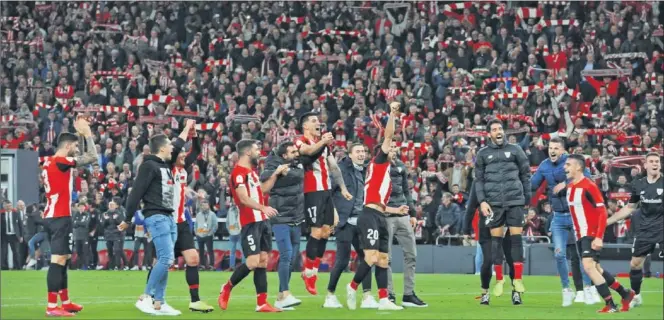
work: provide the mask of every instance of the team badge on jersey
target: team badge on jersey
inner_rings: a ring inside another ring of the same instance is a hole
[[[660,195],[662,195],[664,193],[664,189],[662,188],[658,188],[657,190],[657,194]]]
[[[506,152],[504,153],[507,159],[508,158],[511,156],[511,152]]]

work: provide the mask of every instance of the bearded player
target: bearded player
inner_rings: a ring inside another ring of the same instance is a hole
[[[317,274],[321,259],[325,252],[327,241],[338,221],[338,216],[334,207],[332,196],[330,176],[334,179],[336,184],[340,186],[342,196],[347,200],[351,200],[352,196],[348,191],[343,179],[342,173],[330,148],[334,140],[333,135],[329,132],[321,135],[321,124],[317,115],[313,113],[306,113],[300,119],[303,135],[296,140],[295,144],[301,156],[302,161],[305,166],[304,188],[305,202],[305,217],[307,224],[310,228],[310,235],[306,247],[306,255],[302,277],[305,283],[306,290],[313,295],[317,294],[316,284]]]
[[[622,298],[622,306],[620,311],[629,311],[629,306],[635,295],[634,291],[625,289],[610,273],[602,269],[599,262],[600,254],[603,244],[603,238],[607,223],[607,213],[602,195],[596,184],[584,175],[585,159],[582,155],[573,154],[569,156],[564,166],[567,177],[571,182],[567,185],[566,196],[570,211],[572,215],[577,242],[577,247],[582,258],[582,266],[596,287],[598,292],[607,305],[597,312],[602,313],[612,313],[620,312],[613,300],[609,287],[619,293]]]
[[[392,148],[392,141],[395,130],[395,120],[399,114],[400,103],[394,102],[390,106],[390,113],[384,133],[384,139],[367,169],[367,177],[365,183],[365,195],[363,212],[359,216],[357,224],[360,231],[360,244],[364,252],[364,260],[360,262],[352,282],[347,285],[347,307],[352,310],[356,309],[356,290],[364,278],[369,275],[371,269],[375,264],[375,274],[379,297],[378,310],[402,310],[403,308],[390,301],[388,297],[388,289],[389,241],[386,218],[386,214],[394,214],[407,215],[410,209],[406,204],[397,208],[387,207],[391,192],[390,163],[396,153],[396,148]]]
[[[661,171],[661,159],[659,154],[652,152],[646,155],[645,161],[646,177],[634,181],[631,186],[629,203],[622,209],[607,220],[607,226],[626,218],[636,211],[637,206],[640,206],[641,216],[634,228],[636,232],[632,252],[632,258],[630,264],[630,277],[631,289],[636,293],[630,307],[640,306],[643,302],[640,292],[643,275],[643,265],[647,256],[655,251],[655,247],[659,243],[660,249],[664,251],[664,183]]]
[[[46,207],[43,213],[44,226],[47,233],[51,248],[51,260],[47,275],[47,286],[48,290],[46,316],[69,317],[82,310],[82,306],[71,302],[68,295],[68,281],[67,270],[71,256],[71,237],[73,229],[71,217],[72,197],[71,193],[73,177],[71,169],[85,166],[98,161],[95,144],[91,130],[87,121],[80,118],[75,121],[74,126],[79,136],[71,133],[63,133],[59,135],[57,149],[54,156],[45,161],[41,174],[45,190],[47,201]],[[83,154],[79,156],[79,144],[84,144],[85,150]],[[58,295],[62,304],[58,307]],[[79,142],[79,137],[83,137],[83,141]]]
[[[531,196],[530,179],[531,178],[529,161],[523,150],[519,146],[505,142],[502,122],[496,118],[488,122],[487,128],[490,138],[486,146],[478,151],[475,169],[475,190],[482,214],[486,217],[486,224],[491,234],[491,257],[486,257],[492,260],[497,279],[493,291],[496,296],[502,295],[504,283],[502,279],[503,269],[503,242],[505,234],[504,227],[509,227],[511,246],[511,252],[514,268],[514,274],[513,287],[515,292],[522,293],[526,290],[522,281],[523,269],[523,254],[522,231],[525,221],[525,207],[530,201]]]
[[[280,165],[268,179],[261,183],[259,177],[254,170],[260,157],[260,148],[255,140],[240,140],[235,147],[239,156],[238,161],[231,173],[230,183],[233,200],[238,207],[241,230],[241,238],[242,250],[246,258],[246,262],[238,266],[227,283],[223,285],[218,300],[219,305],[222,310],[227,309],[232,289],[240,283],[250,272],[254,270],[254,283],[256,288],[257,298],[256,312],[280,312],[281,310],[270,305],[267,300],[267,275],[266,270],[268,258],[268,254],[272,249],[272,232],[268,222],[268,218],[274,216],[278,213],[275,209],[265,204],[264,192],[269,192],[274,185],[279,175],[286,175],[288,164]]]

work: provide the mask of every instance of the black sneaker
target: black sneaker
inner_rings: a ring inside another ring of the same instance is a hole
[[[389,293],[388,298],[389,301],[396,304],[396,298],[394,294],[393,293]]]
[[[512,292],[512,301],[513,305],[522,305],[523,303],[521,298],[521,294],[519,292],[513,291]]]
[[[417,297],[415,293],[411,294],[413,295],[404,295],[402,298],[402,306],[405,307],[410,307],[421,308],[428,307],[428,305],[420,299]]]
[[[488,293],[483,293],[481,296],[480,301],[480,305],[489,305],[490,303],[490,294]]]

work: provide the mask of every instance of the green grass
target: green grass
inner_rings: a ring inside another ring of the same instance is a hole
[[[417,275],[417,294],[429,304],[429,308],[387,312],[373,310],[321,309],[325,295],[311,296],[304,290],[300,276],[293,273],[292,292],[303,300],[303,304],[293,311],[276,314],[258,314],[253,311],[255,307],[255,294],[251,275],[233,291],[228,311],[219,311],[217,305],[218,292],[221,284],[229,278],[230,274],[225,272],[201,272],[201,297],[218,310],[208,314],[195,314],[188,311],[188,288],[185,282],[184,272],[170,272],[167,301],[184,314],[178,318],[193,319],[326,319],[439,319],[443,318],[462,319],[591,319],[600,318],[623,319],[663,319],[663,283],[661,279],[645,279],[643,285],[644,306],[632,310],[628,313],[601,315],[595,314],[600,305],[589,306],[577,304],[567,308],[561,308],[560,284],[557,277],[525,277],[525,283],[528,290],[523,297],[524,306],[512,306],[509,295],[492,297],[491,306],[480,306],[474,298],[478,293],[479,277],[468,275],[441,275],[423,274]],[[88,271],[72,271],[69,275],[70,295],[75,302],[82,304],[86,307],[76,318],[105,319],[144,319],[148,317],[136,309],[133,304],[144,288],[146,272]],[[1,276],[1,302],[0,319],[34,319],[44,317],[46,293],[46,273],[38,271],[26,272],[3,272]],[[345,304],[345,284],[351,280],[351,273],[346,273],[341,278],[337,292],[338,299]],[[269,273],[269,300],[274,300],[278,286],[277,273]],[[328,281],[328,273],[322,273],[318,283],[318,292],[324,292]],[[401,291],[402,275],[394,274],[397,291]]]

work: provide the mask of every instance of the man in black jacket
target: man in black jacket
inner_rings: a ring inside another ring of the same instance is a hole
[[[19,214],[14,210],[11,202],[6,199],[3,203],[3,209],[0,222],[0,240],[1,245],[0,252],[2,256],[2,270],[9,270],[8,257],[9,248],[11,248],[13,261],[13,265],[12,266],[14,270],[19,270],[22,266],[22,260],[18,249],[19,241],[22,237],[22,231]]]
[[[135,305],[141,311],[149,314],[178,315],[182,313],[165,303],[165,290],[168,278],[168,269],[174,261],[174,245],[177,235],[177,227],[172,216],[174,196],[174,181],[171,171],[173,165],[191,131],[195,124],[195,120],[187,120],[185,127],[180,135],[172,144],[166,135],[155,135],[149,140],[151,155],[145,156],[143,162],[140,166],[132,190],[127,199],[125,220],[118,227],[122,232],[128,228],[141,200],[144,205],[142,212],[145,217],[146,230],[151,234],[158,261],[151,271],[149,279],[144,292]],[[154,298],[150,297],[154,293]]]
[[[404,265],[404,288],[402,300],[403,307],[427,307],[427,304],[418,298],[414,292],[415,280],[416,259],[417,255],[414,228],[416,223],[415,212],[415,207],[408,184],[408,175],[406,166],[395,157],[391,164],[390,172],[390,176],[392,184],[392,191],[387,205],[391,207],[399,207],[406,204],[409,208],[409,215],[388,215],[386,220],[387,224],[389,244],[390,260],[391,258],[393,238],[396,236],[397,240],[403,251]],[[388,267],[388,281],[389,299],[395,303],[395,297],[393,284],[391,267]]]
[[[120,202],[118,198],[114,198],[109,204],[109,210],[102,215],[101,224],[103,231],[104,239],[106,242],[106,246],[109,257],[109,261],[108,270],[117,270],[121,268],[122,260],[127,260],[124,256],[124,233],[117,228],[122,222],[124,218],[124,214],[119,207]],[[125,264],[125,270],[129,269],[128,264]]]
[[[351,243],[357,253],[360,261],[364,260],[364,252],[360,247],[360,231],[357,225],[357,220],[363,209],[364,195],[366,149],[364,145],[356,143],[350,146],[348,157],[344,158],[339,164],[347,190],[352,196],[352,200],[347,200],[341,193],[341,189],[333,183],[333,200],[339,217],[339,221],[335,231],[337,249],[335,263],[330,275],[327,296],[323,308],[344,308],[334,294],[341,274],[347,268],[351,255]],[[361,308],[370,309],[378,309],[378,303],[371,294],[371,277],[367,276],[362,282],[364,293]]]
[[[90,216],[86,204],[82,203],[77,204],[78,210],[73,213],[73,238],[75,251],[77,254],[77,260],[76,269],[88,269],[90,256],[88,239],[90,235],[88,231],[90,222]]]
[[[278,214],[270,219],[275,240],[280,254],[278,267],[279,283],[279,293],[274,306],[281,309],[292,308],[300,304],[301,300],[294,297],[289,290],[289,285],[292,264],[300,251],[301,224],[304,220],[304,195],[303,191],[304,171],[303,165],[298,162],[299,153],[293,142],[282,142],[275,151],[269,154],[266,160],[264,169],[260,177],[261,182],[267,181],[281,167],[286,167],[276,181],[269,193],[269,205],[277,210]]]
[[[486,226],[491,229],[491,253],[497,280],[494,289],[494,295],[499,296],[503,294],[503,247],[504,227],[508,226],[511,236],[511,255],[514,262],[515,275],[513,283],[514,289],[518,294],[526,291],[522,281],[523,265],[522,229],[525,222],[525,207],[529,202],[531,197],[530,180],[530,168],[528,159],[524,152],[519,146],[506,143],[502,123],[499,119],[492,119],[487,126],[490,137],[487,146],[479,150],[476,158],[475,179],[476,196],[480,205],[480,211],[486,217]]]

